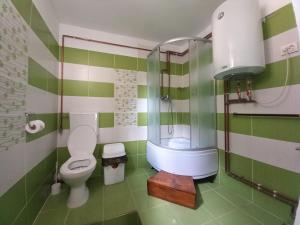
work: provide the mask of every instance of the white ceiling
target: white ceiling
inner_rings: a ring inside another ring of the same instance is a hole
[[[145,39],[159,42],[172,38],[182,36],[192,36],[198,34],[210,24],[211,15],[215,8],[225,0],[52,0],[54,7],[56,10],[60,22],[72,25],[113,33]]]

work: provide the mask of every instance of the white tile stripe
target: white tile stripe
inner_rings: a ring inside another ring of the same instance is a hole
[[[125,127],[100,128],[98,130],[98,143],[105,143],[122,142],[142,140],[147,140],[147,126],[127,126]],[[162,137],[189,137],[189,126],[187,125],[174,125],[174,133],[172,136],[168,135],[167,130],[167,125],[162,125],[161,128],[162,133]],[[58,140],[57,142],[57,146],[59,147],[63,147],[67,146],[67,141],[70,133],[70,129],[64,129],[63,132],[58,132],[57,135]]]
[[[58,62],[51,52],[49,50],[44,44],[30,28],[29,30],[29,57],[30,57],[48,71],[53,75],[57,77],[58,77]]]
[[[26,112],[43,113],[57,113],[58,99],[58,95],[51,93],[35,87],[34,87],[30,85],[27,86],[26,95]]]
[[[69,80],[89,81],[100,82],[105,82],[114,83],[116,76],[115,69],[113,68],[100,67],[85,65],[76,64],[68,63],[64,63],[64,79]],[[171,87],[189,87],[189,74],[182,76],[175,75],[171,75]],[[147,72],[139,71],[137,74],[137,85],[147,85]],[[167,86],[168,82],[168,76],[164,74],[164,86]]]
[[[64,96],[64,107],[63,111],[67,113],[68,112],[80,111],[83,112],[115,112],[115,107],[114,98],[104,97],[91,97],[71,96]],[[173,100],[173,112],[189,112],[189,100]],[[137,112],[147,112],[147,99],[142,99],[138,98],[137,101]],[[161,112],[168,112],[168,104],[164,103],[161,103]],[[60,105],[60,98],[57,103]],[[33,96],[37,98],[39,96]],[[38,110],[43,110],[42,108]],[[38,107],[38,104],[35,105]]]
[[[299,143],[290,142],[271,139],[259,137],[240,134],[230,132],[230,151],[236,154],[246,157],[281,168],[298,173],[300,173],[300,152],[295,149],[299,147]],[[224,149],[224,131],[218,131],[218,148]]]
[[[236,112],[241,113],[266,113],[289,114],[300,114],[300,103],[299,99],[300,93],[300,84],[292,85],[288,86],[283,92],[284,87],[280,87],[264,89],[254,91],[255,98],[258,102],[265,103],[270,102],[278,97],[282,93],[284,93],[283,97],[275,104],[269,104],[266,106],[259,104],[234,104],[230,106],[230,113]],[[224,95],[217,95],[217,113],[224,113]],[[230,98],[234,99],[237,98],[236,94],[230,94]]]

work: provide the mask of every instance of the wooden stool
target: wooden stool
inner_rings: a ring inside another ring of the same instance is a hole
[[[192,208],[196,208],[196,192],[193,180],[193,178],[189,176],[185,176],[177,175],[169,173],[161,171],[155,175],[147,179],[148,196],[149,195],[181,205],[187,207]]]

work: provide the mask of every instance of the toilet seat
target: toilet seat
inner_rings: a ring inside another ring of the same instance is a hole
[[[72,156],[61,166],[60,171],[60,172],[63,176],[67,176],[66,175],[70,178],[74,178],[82,176],[89,173],[95,169],[96,165],[96,160],[94,156],[92,155],[83,154],[81,155]]]
[[[88,154],[92,155],[95,149],[97,142],[97,136],[93,128],[87,125],[81,125],[77,127],[71,132],[71,133],[68,139],[68,150],[71,156],[86,154]]]

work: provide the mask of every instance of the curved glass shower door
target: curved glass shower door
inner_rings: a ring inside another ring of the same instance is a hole
[[[189,65],[190,87],[190,142],[191,148],[216,148],[216,118],[215,114],[216,110],[215,99],[214,79],[212,77],[212,47],[210,43],[204,43],[200,41],[195,40],[189,40]]]
[[[158,48],[150,54],[147,61],[148,63],[147,85],[148,89],[148,97],[147,101],[148,111],[148,128],[147,126],[148,132],[148,140],[152,142],[154,144],[159,145],[160,143],[160,49]]]

